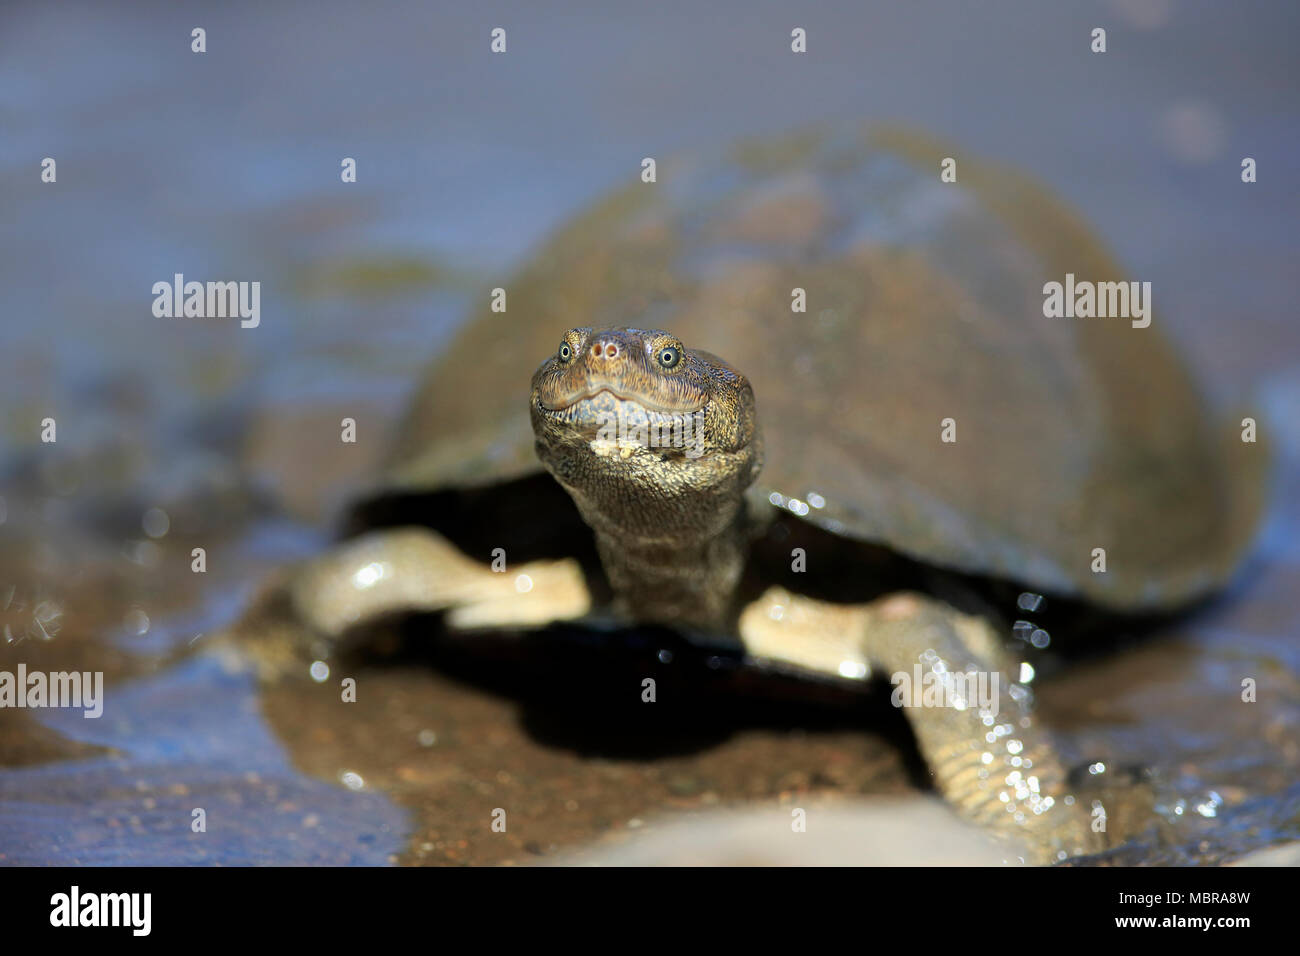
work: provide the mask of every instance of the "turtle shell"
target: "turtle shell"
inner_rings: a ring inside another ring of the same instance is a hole
[[[527,409],[530,376],[570,326],[668,328],[688,345],[720,355],[752,380],[765,446],[765,464],[752,494],[835,533],[888,546],[911,557],[966,572],[1009,578],[1035,589],[1135,611],[1185,602],[1225,582],[1250,538],[1261,503],[1261,446],[1242,443],[1235,426],[1214,427],[1187,370],[1155,319],[1143,329],[1126,318],[1046,317],[1045,283],[1131,281],[1075,213],[1030,179],[914,133],[891,130],[804,133],[661,164],[655,183],[636,182],[606,198],[556,233],[508,286],[508,311],[482,309],[437,360],[418,390],[389,471],[389,488],[430,490],[491,484],[538,471]],[[941,181],[941,161],[955,158],[957,182]],[[800,288],[807,310],[793,309]]]

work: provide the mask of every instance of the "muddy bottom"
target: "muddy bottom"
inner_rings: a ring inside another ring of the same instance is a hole
[[[279,681],[263,691],[262,712],[305,772],[330,780],[351,772],[411,812],[411,836],[397,859],[405,863],[520,863],[627,834],[696,811],[749,804],[782,806],[837,794],[901,794],[925,786],[905,724],[884,700],[807,688],[794,681],[747,674],[693,657],[687,648],[649,645],[612,651],[553,634],[509,642],[485,638],[486,647],[444,646],[424,660],[337,671],[322,685],[299,678]],[[357,702],[342,703],[336,677],[356,677]],[[641,701],[641,680],[650,675],[657,683],[654,703]]]

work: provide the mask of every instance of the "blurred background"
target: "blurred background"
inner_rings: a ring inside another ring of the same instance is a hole
[[[327,3],[6,3],[0,19],[0,668],[104,670],[111,692],[101,721],[62,711],[0,711],[0,863],[523,862],[608,841],[718,807],[916,794],[925,788],[896,726],[870,704],[787,701],[719,715],[703,701],[660,737],[616,747],[529,699],[527,686],[444,667],[380,668],[345,721],[315,684],[264,689],[237,653],[204,643],[237,614],[267,570],[326,546],[341,503],[375,471],[422,366],[549,233],[602,193],[637,176],[641,160],[818,123],[903,122],[1034,174],[1077,207],[1137,279],[1152,282],[1158,315],[1218,404],[1256,408],[1279,453],[1274,511],[1239,588],[1207,614],[1157,641],[1088,666],[1056,691],[1060,717],[1088,742],[1164,762],[1171,770],[1200,829],[1162,859],[1212,863],[1300,837],[1300,632],[1293,596],[1300,581],[1300,326],[1296,323],[1300,160],[1295,46],[1300,10],[1290,3],[1193,0],[776,3]],[[261,326],[243,330],[236,319],[156,319],[151,286],[178,273],[190,279],[261,281]],[[1243,668],[1269,686],[1251,720],[1218,715],[1214,700],[1234,701]],[[495,840],[484,824],[492,806],[520,807],[512,832]],[[357,419],[360,440],[338,455],[338,421]],[[207,809],[209,833],[190,832],[191,808]],[[807,29],[809,53],[789,52],[793,27]],[[507,30],[508,53],[488,52],[493,27]],[[208,573],[190,573],[190,551],[207,549]],[[40,443],[42,419],[57,420],[57,444]],[[1241,183],[1240,162],[1257,159],[1258,183]],[[1107,53],[1089,51],[1094,27],[1107,29]],[[357,159],[357,182],[340,182],[342,158]],[[41,182],[43,158],[57,160],[57,183]],[[193,28],[206,30],[206,53],[191,52]],[[1120,862],[1156,860],[1148,847]]]

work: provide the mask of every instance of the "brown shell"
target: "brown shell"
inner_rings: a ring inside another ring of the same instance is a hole
[[[389,477],[398,487],[427,489],[488,484],[537,471],[526,407],[530,375],[570,326],[662,327],[744,371],[754,386],[767,454],[755,494],[837,533],[878,543],[941,566],[1011,578],[1038,589],[1124,608],[1157,607],[1186,601],[1224,582],[1249,539],[1261,503],[1261,446],[1241,443],[1235,424],[1212,429],[1200,397],[1156,317],[1146,329],[1123,318],[1047,318],[1043,306],[1047,281],[1131,281],[1077,216],[1039,184],[914,134],[891,131],[807,134],[736,146],[715,157],[660,164],[657,184],[635,183],[609,197],[559,231],[508,286],[508,312],[477,314],[433,366],[414,401]],[[955,158],[958,183],[940,182],[942,158]],[[791,311],[795,287],[806,290],[807,312]],[[940,440],[945,418],[955,422],[956,442]],[[1096,548],[1105,548],[1106,573],[1093,572]]]

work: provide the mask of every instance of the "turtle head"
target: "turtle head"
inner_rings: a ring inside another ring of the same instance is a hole
[[[744,491],[754,481],[762,460],[752,387],[743,375],[710,353],[688,349],[678,337],[661,330],[575,328],[565,333],[555,352],[544,360],[533,377],[530,404],[536,447],[541,462],[573,498],[584,519],[594,530],[606,573],[625,610],[638,619],[722,628],[742,568],[746,545]]]
[[[661,330],[573,328],[564,334],[555,352],[544,360],[532,379],[531,412],[539,453],[547,466],[555,455],[613,459],[631,470],[668,465],[681,476],[716,470],[721,463],[707,461],[720,455],[757,463],[757,432],[753,393],[745,377],[716,356],[687,348],[677,336]]]

